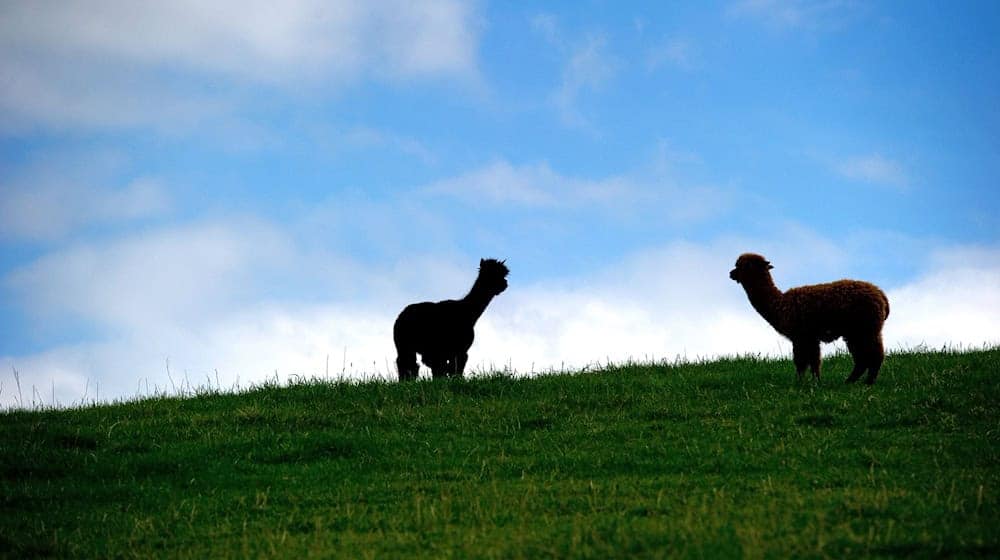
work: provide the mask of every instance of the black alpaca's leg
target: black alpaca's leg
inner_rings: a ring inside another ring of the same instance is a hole
[[[432,377],[436,379],[448,376],[449,367],[447,359],[437,355],[433,355],[431,356],[423,356],[423,362],[432,370]]]
[[[464,370],[467,363],[468,357],[468,353],[461,353],[456,356],[452,369],[451,367],[451,375],[455,377],[462,378],[464,375]]]
[[[456,364],[454,359],[449,357],[443,364],[444,376],[451,377],[455,377],[455,372]]]
[[[845,382],[850,383],[856,382],[864,372],[868,363],[868,353],[863,342],[859,342],[859,338],[851,337],[845,337],[845,341],[847,345],[848,350],[852,357],[854,365],[851,373]]]
[[[400,382],[417,379],[419,370],[416,355],[416,349],[414,346],[414,338],[411,331],[410,324],[411,322],[406,319],[407,311],[404,310],[394,324],[393,329],[393,340],[397,353],[397,357],[396,361],[398,377]]]
[[[870,358],[868,364],[868,374],[866,378],[865,383],[869,385],[873,385],[877,378],[882,364],[884,360],[884,348],[881,333],[878,333],[871,344]]]
[[[418,376],[419,367],[416,358],[415,352],[410,352],[406,353],[400,353],[396,360],[397,369],[399,380],[400,381],[416,380]]]

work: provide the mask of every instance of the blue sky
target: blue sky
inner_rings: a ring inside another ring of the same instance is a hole
[[[100,396],[114,398],[168,385],[166,362],[198,383],[219,375],[225,385],[329,371],[357,376],[392,374],[391,320],[406,302],[463,296],[482,256],[508,259],[511,289],[493,303],[480,325],[470,364],[529,372],[612,359],[692,357],[742,352],[787,353],[788,347],[753,311],[727,273],[739,252],[760,251],[772,260],[780,287],[852,277],[878,282],[894,302],[885,337],[890,347],[997,342],[1000,329],[1000,57],[1000,7],[994,3],[739,0],[713,3],[594,2],[539,4],[439,1],[390,2],[178,3],[149,6],[111,1],[6,3],[0,9],[0,229],[0,356],[22,379],[65,404]],[[14,402],[8,378],[0,402]]]

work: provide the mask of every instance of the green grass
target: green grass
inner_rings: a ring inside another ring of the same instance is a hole
[[[876,387],[844,386],[849,357],[828,358],[822,383],[797,383],[788,361],[745,358],[676,366],[630,365],[581,374],[518,379],[501,376],[414,384],[313,382],[192,398],[162,398],[69,410],[15,411],[0,414],[0,554],[8,556],[169,557],[525,557],[891,557],[998,557],[1000,548],[1000,349],[891,354]]]

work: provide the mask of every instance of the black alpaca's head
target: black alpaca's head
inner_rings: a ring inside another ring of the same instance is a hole
[[[497,295],[503,292],[509,286],[506,278],[509,272],[504,260],[499,261],[495,259],[481,259],[479,270],[479,277],[477,281],[492,295]]]
[[[748,280],[762,278],[770,274],[767,272],[774,267],[762,255],[751,253],[746,253],[739,256],[736,262],[735,267],[730,273],[730,278],[738,283],[743,284]]]

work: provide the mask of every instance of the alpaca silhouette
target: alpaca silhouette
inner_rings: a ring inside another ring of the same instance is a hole
[[[469,293],[463,299],[416,303],[405,307],[395,321],[393,333],[397,354],[396,364],[400,381],[417,379],[418,375],[417,352],[421,355],[422,362],[431,369],[434,378],[447,376],[462,377],[468,358],[468,350],[474,341],[474,325],[494,297],[503,292],[508,286],[506,276],[510,273],[504,262],[493,259],[481,259],[478,276]]]

